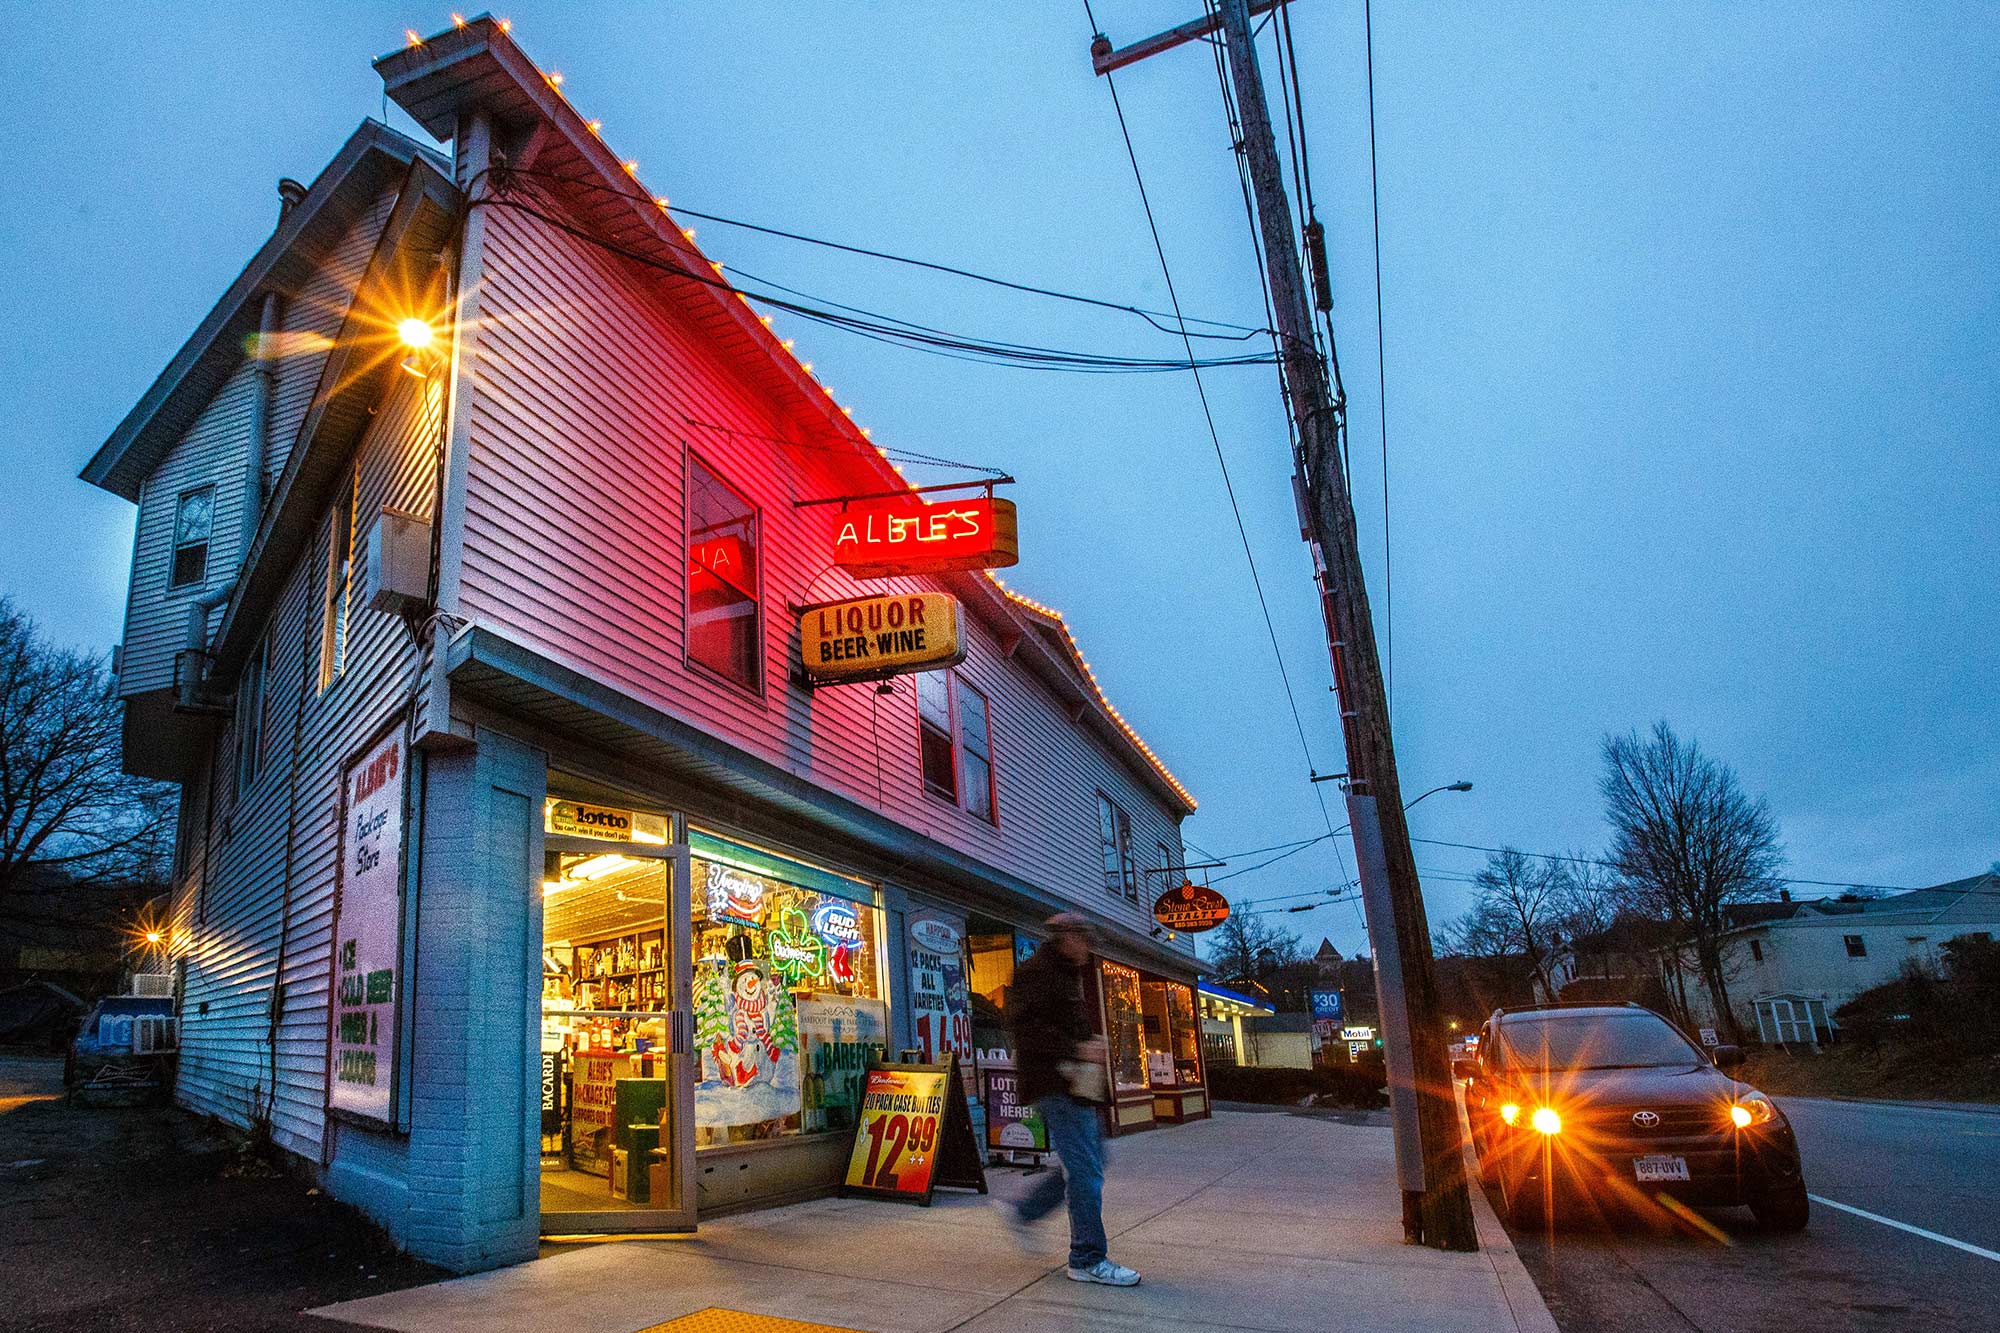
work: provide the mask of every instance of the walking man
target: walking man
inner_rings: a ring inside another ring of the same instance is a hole
[[[1013,1221],[1018,1231],[1048,1215],[1066,1197],[1071,1228],[1067,1275],[1070,1280],[1125,1287],[1138,1284],[1141,1275],[1109,1260],[1101,1210],[1104,1156],[1098,1114],[1108,1094],[1104,1040],[1093,1034],[1088,1009],[1088,968],[1094,936],[1085,918],[1065,912],[1050,919],[1051,939],[1018,969],[1008,997],[1008,1018],[1014,1034],[1019,1095],[1038,1108],[1061,1168],[1045,1173],[1014,1208]]]

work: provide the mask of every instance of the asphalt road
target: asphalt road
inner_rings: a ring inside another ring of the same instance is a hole
[[[1763,1236],[1746,1209],[1704,1210],[1687,1218],[1618,1216],[1567,1219],[1551,1231],[1510,1233],[1564,1333],[1637,1330],[1771,1333],[1775,1330],[1992,1330],[2000,1321],[2000,1108],[1966,1111],[1887,1104],[1780,1098],[1800,1141],[1807,1185],[1814,1198],[1811,1224],[1802,1236]]]

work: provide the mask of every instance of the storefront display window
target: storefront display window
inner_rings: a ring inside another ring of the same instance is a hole
[[[1141,995],[1141,978],[1136,970],[1105,960],[1101,965],[1107,1026],[1107,1044],[1114,1083],[1119,1092],[1145,1091],[1149,1084]]]
[[[1149,1083],[1156,1090],[1200,1085],[1200,1035],[1196,1027],[1192,989],[1183,983],[1147,979],[1142,983],[1142,1003]]]
[[[1006,1020],[1007,994],[1013,983],[1016,954],[1014,935],[1009,931],[987,932],[974,931],[968,939],[973,1043],[982,1064],[1010,1064],[1012,1058],[1011,1039]]]
[[[879,984],[880,917],[868,886],[797,866],[792,878],[812,878],[817,888],[788,881],[783,861],[752,853],[732,857],[729,845],[706,839],[720,850],[692,859],[694,1038],[699,1065],[694,1095],[697,1148],[849,1129],[868,1060],[882,1057],[887,1044],[887,1012]]]

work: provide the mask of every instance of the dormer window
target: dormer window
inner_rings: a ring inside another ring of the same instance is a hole
[[[170,588],[177,589],[200,585],[205,581],[213,521],[214,486],[209,485],[182,492],[177,499]]]

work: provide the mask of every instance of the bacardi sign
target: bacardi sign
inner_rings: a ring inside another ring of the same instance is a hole
[[[834,556],[837,566],[858,577],[878,577],[1012,566],[1018,561],[1017,513],[1011,501],[988,496],[931,503],[913,496],[854,501],[841,510],[834,523]]]
[[[956,665],[966,656],[960,605],[954,597],[940,592],[873,596],[811,606],[800,610],[801,665],[810,680],[826,683],[883,677]]]

